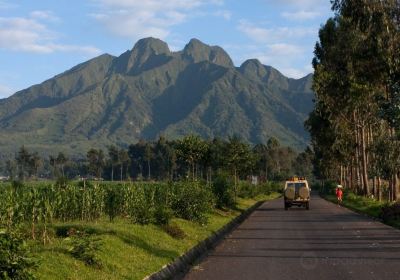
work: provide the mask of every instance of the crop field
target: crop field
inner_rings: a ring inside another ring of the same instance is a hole
[[[0,221],[3,231],[16,236],[26,245],[25,256],[33,261],[27,270],[28,274],[39,279],[140,279],[158,270],[214,232],[257,201],[278,197],[279,186],[272,184],[255,186],[242,182],[235,192],[231,186],[222,183],[210,185],[199,182],[116,183],[100,182],[85,182],[63,183],[41,182],[43,183],[26,183],[0,184],[0,195],[2,199],[0,206]]]

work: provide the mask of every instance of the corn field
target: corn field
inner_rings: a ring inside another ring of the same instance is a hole
[[[0,227],[11,229],[20,227],[29,230],[32,239],[41,239],[45,244],[48,240],[48,227],[57,222],[85,221],[90,222],[103,218],[108,218],[111,222],[117,217],[129,220],[130,222],[142,224],[153,223],[156,217],[163,213],[171,213],[175,217],[202,222],[206,221],[206,214],[214,204],[213,195],[208,187],[195,182],[154,183],[117,184],[81,182],[60,185],[52,184],[44,184],[26,185],[22,184],[0,185],[0,197],[2,198],[0,206]]]

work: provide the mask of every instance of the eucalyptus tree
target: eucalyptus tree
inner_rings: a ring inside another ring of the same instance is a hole
[[[114,167],[119,164],[118,148],[116,146],[112,145],[108,147],[108,154],[109,162],[111,166],[111,181],[115,180],[114,179]]]
[[[91,148],[87,153],[87,157],[86,155],[88,166],[88,170],[90,173],[98,178],[102,178],[102,173],[105,166],[105,156],[103,150],[99,149],[97,149],[99,150]]]
[[[25,146],[22,146],[19,150],[16,156],[16,160],[18,167],[19,176],[20,180],[24,181],[26,173],[27,173],[30,167],[31,163],[31,155],[27,149],[26,150]]]
[[[177,152],[178,156],[184,160],[189,166],[189,175],[190,173],[193,181],[196,177],[196,166],[204,154],[207,147],[206,143],[198,136],[193,135],[189,135],[178,141],[177,146]]]
[[[149,143],[147,142],[145,146],[144,152],[143,159],[147,164],[148,171],[148,175],[147,177],[149,181],[151,178],[151,161],[152,161],[154,157],[153,146]]]
[[[340,173],[340,181],[347,176],[351,186],[355,178],[355,184],[360,186],[364,194],[369,195],[371,191],[369,184],[371,172],[376,177],[377,156],[373,151],[374,142],[384,130],[390,136],[392,143],[396,141],[395,124],[400,112],[397,105],[398,94],[399,72],[399,2],[395,0],[382,1],[352,0],[332,0],[332,8],[335,12],[335,17],[328,20],[319,33],[319,41],[316,45],[313,63],[315,71],[313,86],[316,96],[316,106],[308,121],[308,127],[312,135],[315,154],[320,160],[331,163],[331,171]],[[392,170],[393,174],[388,178],[392,183],[392,193],[396,193],[398,182],[398,171]],[[323,134],[316,130],[318,117],[328,126]],[[328,140],[325,134],[332,136]]]
[[[59,152],[59,155],[58,153],[56,160],[58,166],[59,164],[61,171],[62,177],[66,177],[65,176],[64,168],[67,162],[68,162],[68,158],[67,157],[63,152]]]
[[[120,149],[118,152],[118,160],[120,164],[120,181],[124,180],[123,179],[123,175],[124,165],[125,167],[125,172],[126,176],[128,176],[128,172],[127,171],[129,164],[130,160],[128,152],[124,149]]]
[[[237,189],[239,174],[245,174],[253,170],[255,163],[255,158],[250,146],[246,143],[242,142],[238,137],[231,137],[227,143],[225,149],[225,158],[227,167],[230,169],[231,173],[234,177],[235,187]]]

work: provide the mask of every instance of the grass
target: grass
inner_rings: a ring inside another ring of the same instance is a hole
[[[344,192],[343,200],[342,205],[348,208],[357,212],[363,213],[375,218],[380,218],[381,208],[388,203],[382,201],[378,201],[374,199],[356,195],[354,193]],[[337,203],[337,199],[335,195],[325,195],[324,198],[332,202]]]
[[[81,261],[75,259],[69,254],[70,244],[67,239],[54,236],[50,244],[44,245],[32,242],[33,253],[39,260],[40,264],[35,274],[40,279],[83,279],[87,280],[114,279],[141,279],[150,274],[157,271],[191,248],[230,221],[244,210],[251,206],[258,201],[276,198],[280,195],[273,192],[271,195],[261,195],[253,199],[238,199],[238,207],[234,210],[215,210],[208,214],[208,223],[204,225],[181,219],[174,218],[172,222],[184,231],[185,235],[184,239],[175,239],[166,233],[161,227],[154,225],[142,225],[132,224],[123,219],[117,219],[111,223],[105,218],[93,223],[82,223],[68,224],[58,223],[53,227],[68,226],[85,229],[101,239],[102,246],[98,256],[102,264],[102,268],[95,268],[87,266]]]
[[[363,196],[355,195],[354,193],[344,192],[343,200],[341,205],[354,211],[358,213],[365,214],[371,217],[378,219],[382,222],[395,228],[400,229],[400,220],[393,220],[385,221],[381,220],[381,212],[382,208],[388,205],[388,202],[384,201],[379,201],[372,198],[367,198]],[[329,194],[325,194],[327,195],[322,195],[325,199],[334,203],[337,203],[337,199],[335,195]]]

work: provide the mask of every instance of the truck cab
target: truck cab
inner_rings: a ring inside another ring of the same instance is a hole
[[[309,210],[310,205],[310,193],[311,191],[308,184],[307,180],[303,177],[293,177],[288,179],[285,183],[284,192],[284,206],[286,210],[292,206],[297,206],[301,207],[302,206]]]

